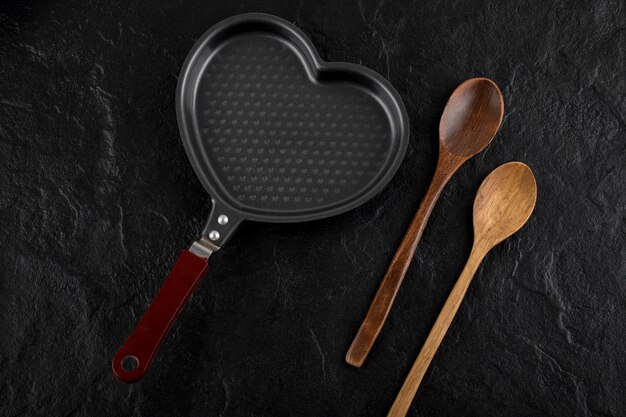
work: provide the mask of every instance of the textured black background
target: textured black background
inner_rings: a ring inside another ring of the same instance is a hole
[[[286,1],[4,2],[0,8],[0,410],[1,416],[384,416],[470,252],[472,199],[481,180],[499,164],[516,159],[530,164],[539,182],[538,204],[530,223],[486,258],[411,408],[412,416],[626,416],[626,184],[626,8],[623,1],[531,2]],[[110,372],[110,360],[150,302],[179,252],[197,237],[209,209],[210,199],[194,176],[178,136],[173,100],[179,68],[196,38],[224,17],[248,11],[267,11],[292,21],[309,35],[325,60],[362,63],[387,77],[403,97],[413,126],[406,161],[386,189],[360,209],[326,220],[294,225],[245,224],[227,246],[211,259],[210,273],[183,312],[145,380],[131,387],[118,382]],[[506,117],[500,133],[485,152],[462,168],[441,196],[384,331],[364,367],[357,371],[342,360],[407,224],[424,193],[436,161],[438,119],[449,94],[463,79],[481,75],[496,79],[506,98]]]

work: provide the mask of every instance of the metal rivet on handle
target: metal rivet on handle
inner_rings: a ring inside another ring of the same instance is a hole
[[[218,231],[214,230],[209,233],[209,238],[213,241],[217,241],[220,237],[220,233]]]
[[[223,225],[227,224],[229,220],[229,218],[225,215],[219,215],[217,219],[218,224]],[[219,235],[218,233],[218,237],[219,239]]]

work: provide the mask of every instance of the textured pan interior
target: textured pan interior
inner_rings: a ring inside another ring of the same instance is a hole
[[[405,152],[408,139],[408,125],[404,108],[395,91],[378,75],[360,66],[322,62],[304,35],[289,23],[269,15],[249,14],[228,19],[209,30],[195,46],[185,64],[179,81],[178,114],[183,143],[199,178],[217,203],[239,213],[242,218],[267,221],[297,221],[323,217],[345,211],[362,203],[379,191],[395,172]]]

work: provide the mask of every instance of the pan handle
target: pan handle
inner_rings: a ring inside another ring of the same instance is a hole
[[[175,264],[160,290],[139,323],[115,356],[112,363],[113,372],[120,381],[128,383],[137,382],[144,376],[169,330],[191,294],[207,271],[209,253],[201,254],[207,257],[200,256],[185,249],[179,256]],[[191,250],[195,252],[193,245]]]

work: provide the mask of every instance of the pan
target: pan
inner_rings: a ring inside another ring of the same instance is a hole
[[[226,19],[209,29],[194,45],[182,67],[176,91],[176,111],[182,142],[195,173],[211,197],[212,205],[207,223],[198,240],[181,253],[157,295],[129,337],[114,357],[112,365],[115,376],[123,382],[136,382],[144,376],[170,327],[207,270],[208,258],[225,244],[244,219],[262,222],[300,222],[324,218],[348,211],[366,202],[382,189],[399,167],[408,143],[409,125],[405,108],[399,95],[385,79],[369,69],[351,63],[332,63],[321,60],[309,39],[296,27],[282,19],[266,14],[243,14]]]

